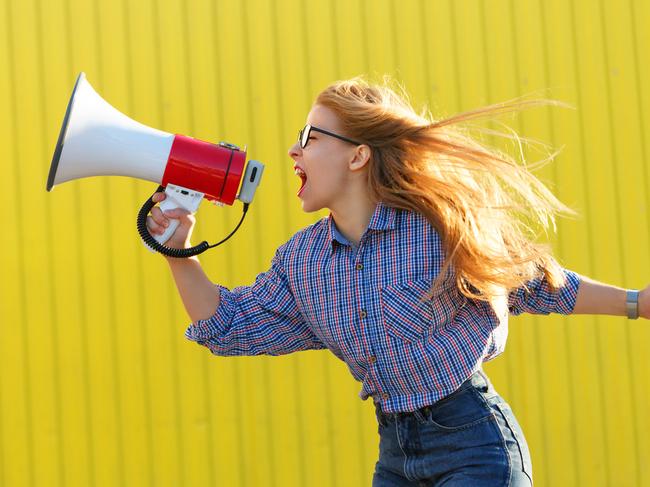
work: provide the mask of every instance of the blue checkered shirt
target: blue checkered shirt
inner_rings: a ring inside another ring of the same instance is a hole
[[[216,355],[279,355],[309,349],[328,349],[347,364],[354,378],[363,384],[359,396],[364,400],[370,397],[386,412],[412,411],[433,403],[451,393],[486,361],[502,353],[506,343],[508,314],[517,315],[524,312],[539,314],[559,313],[570,314],[573,310],[580,281],[578,274],[565,269],[566,283],[558,292],[551,292],[547,282],[542,278],[531,281],[524,287],[510,293],[501,313],[484,301],[466,299],[455,287],[452,280],[430,302],[421,299],[429,290],[443,263],[444,252],[440,235],[421,214],[392,208],[379,203],[357,247],[353,247],[337,230],[331,215],[300,231],[278,249],[267,272],[259,274],[252,285],[228,289],[219,285],[221,301],[213,317],[190,324],[186,332],[187,338],[207,347]]]

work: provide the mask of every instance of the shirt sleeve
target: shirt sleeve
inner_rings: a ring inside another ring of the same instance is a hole
[[[188,327],[185,334],[188,339],[207,347],[213,354],[223,356],[246,355],[280,355],[310,349],[322,349],[327,348],[309,327],[299,310],[283,267],[281,247],[276,253],[269,270],[258,275],[253,285],[237,287],[231,290],[218,284],[220,292],[220,303],[214,315],[207,320],[199,320]]]
[[[580,283],[580,278],[578,274],[565,268],[563,271],[566,277],[565,285],[557,290],[552,291],[545,277],[536,278],[530,281],[524,286],[509,293],[508,301],[509,313],[512,315],[518,315],[527,312],[533,314],[548,314],[552,313],[565,314],[571,314],[574,309],[578,290]]]

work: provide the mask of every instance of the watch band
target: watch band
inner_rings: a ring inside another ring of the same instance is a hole
[[[626,290],[626,303],[627,317],[630,319],[637,319],[639,316],[638,304],[638,300],[639,290]]]

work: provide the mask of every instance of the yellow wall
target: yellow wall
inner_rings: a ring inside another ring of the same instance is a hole
[[[362,73],[391,74],[404,83],[417,105],[427,102],[438,117],[535,91],[573,104],[578,110],[540,108],[506,120],[515,130],[565,149],[555,162],[538,173],[560,198],[581,213],[577,220],[562,220],[551,240],[561,262],[575,271],[625,287],[644,287],[650,276],[649,236],[650,66],[650,2],[607,0],[343,0],[165,1],[0,0],[0,145],[3,150],[1,203],[0,260],[0,486],[354,486],[369,485],[378,451],[372,403],[358,400],[359,385],[349,375],[346,366],[324,350],[279,357],[217,358],[182,337],[188,321],[163,259],[144,250],[135,230],[135,214],[156,185],[124,178],[91,178],[44,190],[51,157],[74,78],[82,70],[99,93],[119,110],[150,126],[207,140],[248,144],[249,156],[267,163],[263,182],[242,230],[226,245],[201,257],[211,278],[226,285],[247,284],[268,265],[275,248],[297,230],[323,215],[303,214],[295,195],[299,185],[286,151],[303,124],[313,96],[330,81]],[[499,391],[512,405],[528,437],[538,486],[650,486],[650,330],[648,323],[611,317],[521,317],[512,319],[507,352],[485,367]],[[201,206],[195,239],[216,240],[236,224],[240,209]]]

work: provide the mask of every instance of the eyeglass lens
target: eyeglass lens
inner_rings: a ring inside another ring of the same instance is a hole
[[[306,125],[301,131],[300,129],[299,136],[300,144],[303,149],[304,149],[308,142],[311,129],[311,125]]]

